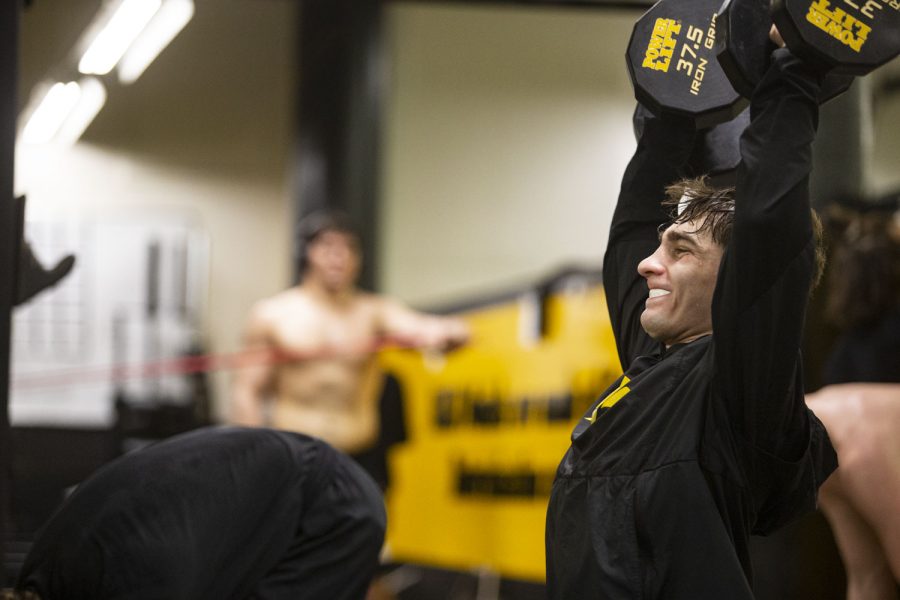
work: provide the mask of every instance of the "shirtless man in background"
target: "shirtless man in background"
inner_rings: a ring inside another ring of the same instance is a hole
[[[419,313],[392,299],[358,290],[356,285],[361,263],[359,236],[347,217],[339,213],[316,213],[305,218],[301,225],[304,247],[301,284],[257,303],[251,313],[244,340],[248,351],[269,352],[274,359],[258,361],[239,369],[234,387],[231,422],[251,426],[268,426],[317,436],[349,454],[358,453],[376,444],[379,430],[378,401],[383,381],[374,353],[385,344],[446,351],[466,343],[470,332],[462,320]],[[269,412],[266,405],[272,399]]]

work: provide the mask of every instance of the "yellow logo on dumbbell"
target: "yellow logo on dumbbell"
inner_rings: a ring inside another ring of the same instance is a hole
[[[863,23],[856,18],[839,8],[829,9],[830,3],[826,0],[817,0],[811,4],[806,17],[808,21],[829,35],[840,41],[855,51],[860,52],[871,31],[871,27]]]
[[[657,18],[652,32],[650,41],[641,67],[667,72],[678,40],[674,37],[681,33],[681,24],[672,19],[662,18]]]

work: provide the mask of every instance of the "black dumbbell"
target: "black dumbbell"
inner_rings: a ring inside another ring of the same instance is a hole
[[[900,0],[772,0],[772,18],[790,50],[805,59],[821,63],[837,72],[860,76],[868,73],[900,54]]]
[[[699,129],[729,121],[741,112],[749,103],[732,86],[716,58],[716,18],[722,0],[660,0],[638,20],[633,30],[626,54],[628,67],[637,99],[655,114],[671,114],[694,119]]]
[[[637,99],[656,114],[673,114],[694,119],[700,129],[731,120],[743,109],[767,67],[772,47],[767,36],[773,19],[792,52],[832,70],[826,79],[820,101],[825,101],[845,91],[852,82],[851,74],[865,74],[900,54],[900,0],[773,0],[771,17],[765,0],[728,0],[719,12],[719,0],[661,0],[636,22],[627,51],[627,62]],[[840,2],[846,9],[831,5]]]
[[[684,176],[689,177],[708,176],[713,184],[720,187],[733,186],[736,182],[736,172],[741,160],[739,143],[741,135],[749,123],[749,110],[745,110],[733,119],[698,132],[691,152],[684,166]],[[636,141],[640,142],[643,135],[647,119],[653,117],[650,110],[638,103],[633,116],[633,128]]]
[[[772,23],[768,0],[725,0],[717,17],[718,33],[717,45],[718,51],[717,57],[730,82],[737,92],[746,98],[750,97],[768,68],[771,54],[775,46],[768,36]],[[819,100],[823,103],[846,91],[852,84],[854,77],[833,72],[826,76]]]

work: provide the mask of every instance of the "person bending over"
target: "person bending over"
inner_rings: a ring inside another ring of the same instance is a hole
[[[546,543],[548,592],[551,599],[752,599],[749,535],[769,533],[814,507],[818,488],[836,466],[836,456],[821,422],[805,407],[799,349],[807,301],[817,270],[817,246],[808,194],[812,142],[816,131],[821,74],[783,48],[778,49],[751,102],[751,122],[741,140],[742,161],[734,191],[710,189],[703,179],[677,182],[697,136],[691,123],[649,117],[623,180],[604,262],[604,286],[624,375],[602,395],[573,430],[571,445],[557,471],[547,514]],[[675,215],[667,215],[660,203],[667,186],[667,203]]]
[[[18,577],[16,591],[6,590],[5,598],[36,600],[218,600],[319,598],[333,600],[362,600],[377,564],[385,529],[385,512],[379,488],[357,464],[321,441],[299,434],[272,430],[224,427],[201,429],[169,439],[117,459],[80,484],[39,533]]]

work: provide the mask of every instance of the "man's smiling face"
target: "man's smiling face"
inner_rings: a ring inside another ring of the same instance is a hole
[[[671,225],[661,234],[659,246],[653,254],[643,260],[638,266],[638,273],[647,280],[649,292],[641,320],[644,330],[654,339],[668,346],[691,341],[712,332],[711,304],[723,251],[722,247],[713,240],[708,231],[697,232],[698,225],[691,221]]]

